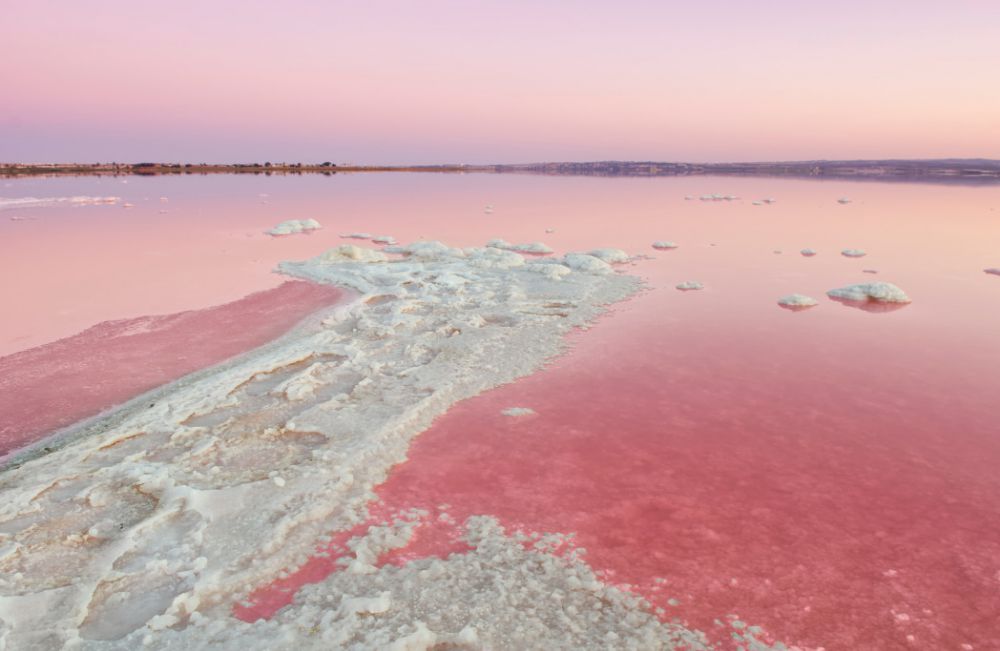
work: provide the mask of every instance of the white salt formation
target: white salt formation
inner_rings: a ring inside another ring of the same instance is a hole
[[[893,284],[885,282],[874,282],[872,283],[864,283],[847,286],[827,291],[827,295],[833,298],[856,302],[865,302],[870,301],[884,303],[897,303],[904,304],[912,301],[900,288]]]
[[[678,248],[677,244],[671,241],[656,241],[652,243],[652,248],[660,250],[666,250]]]
[[[493,239],[487,243],[487,247],[522,253],[537,254],[548,254],[554,251],[542,242],[535,242],[520,244],[513,244],[501,239]]]
[[[515,417],[534,415],[537,413],[533,409],[522,407],[511,407],[501,411],[502,416]]]
[[[298,220],[293,219],[282,222],[266,232],[268,234],[274,236],[282,236],[300,233],[313,231],[321,228],[320,223],[314,219]]]
[[[792,294],[783,297],[778,300],[779,305],[787,307],[794,307],[801,308],[810,307],[818,305],[818,301],[808,296],[800,294]]]
[[[359,294],[351,303],[326,310],[271,344],[140,397],[107,416],[69,431],[66,445],[0,474],[0,649],[164,649],[423,648],[430,644],[473,648],[604,647],[671,648],[684,642],[700,649],[697,634],[657,620],[640,599],[602,583],[581,561],[523,545],[486,518],[467,522],[468,553],[375,569],[379,550],[405,545],[411,525],[374,528],[353,544],[350,566],[306,591],[271,621],[245,624],[230,616],[233,602],[305,561],[323,535],[362,523],[372,492],[405,457],[410,440],[454,403],[537,370],[565,346],[563,335],[594,320],[608,305],[638,290],[637,278],[612,272],[605,261],[583,253],[531,263],[517,253],[490,248],[453,249],[437,241],[390,247],[400,258],[347,243],[306,262],[282,263],[281,270],[290,275],[351,288]],[[600,266],[594,272],[572,259],[587,259]]]
[[[863,257],[867,254],[864,250],[858,249],[845,249],[841,251],[841,255],[846,257],[857,258]]]
[[[24,208],[53,207],[66,206],[110,205],[118,203],[122,199],[113,196],[105,197],[77,196],[59,197],[38,198],[34,197],[6,198],[0,197],[0,210]]]
[[[701,283],[696,281],[685,281],[676,285],[676,289],[683,291],[701,290],[705,286]]]
[[[811,257],[817,255],[817,251],[813,249],[809,248],[805,248],[800,251],[801,255],[807,257]]]

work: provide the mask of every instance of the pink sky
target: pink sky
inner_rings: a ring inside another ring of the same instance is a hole
[[[454,0],[353,2],[232,0],[141,3],[118,0],[5,2],[0,29],[5,56],[0,61],[0,161],[107,160],[413,162],[497,162],[599,159],[732,160],[879,157],[1000,157],[1000,3],[990,0],[889,0],[828,2],[715,0],[682,2],[648,1],[555,3],[514,0],[471,2]]]

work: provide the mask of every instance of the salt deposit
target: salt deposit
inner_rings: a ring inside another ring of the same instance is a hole
[[[34,197],[6,198],[0,197],[0,210],[10,209],[48,207],[69,206],[106,205],[118,203],[122,199],[113,196],[105,197],[77,196],[59,197],[38,198]]]
[[[652,243],[652,248],[660,250],[666,250],[678,248],[677,244],[671,241],[656,241]]]
[[[548,254],[554,251],[542,242],[535,242],[519,244],[513,244],[501,239],[494,239],[487,242],[487,247],[522,253],[535,254]]]
[[[346,244],[313,259],[280,265],[286,274],[354,289],[358,299],[314,317],[281,339],[211,371],[179,381],[67,436],[76,441],[0,474],[0,649],[130,649],[385,648],[432,643],[507,648],[534,646],[604,647],[607,640],[639,648],[669,648],[681,639],[697,647],[698,635],[657,620],[640,599],[602,583],[581,561],[528,547],[487,519],[467,522],[468,553],[378,569],[357,551],[356,570],[335,573],[269,622],[241,623],[230,615],[234,599],[304,561],[322,535],[364,522],[372,491],[405,456],[410,440],[456,402],[534,371],[565,346],[563,335],[592,321],[610,304],[637,290],[637,278],[612,272],[603,260],[587,255],[530,264],[516,253],[489,248],[457,249],[432,241],[391,248],[402,257]],[[405,544],[405,532],[379,539]],[[536,268],[562,269],[556,280]],[[378,542],[360,542],[351,549],[367,549]]]
[[[807,257],[811,257],[817,255],[817,251],[813,249],[809,248],[805,248],[800,251],[801,255]]]
[[[856,258],[863,257],[867,254],[864,250],[858,249],[845,249],[841,251],[841,255],[847,257]]]
[[[502,416],[515,417],[534,415],[537,413],[533,409],[522,407],[510,407],[501,411]]]
[[[986,268],[985,270],[984,268],[984,273],[1000,276],[1000,268]]]
[[[818,301],[808,296],[796,293],[782,297],[778,300],[778,304],[784,307],[795,308],[805,308],[818,305]]]
[[[696,281],[685,281],[676,285],[676,289],[683,291],[701,290],[705,286],[701,283]]]
[[[299,220],[294,219],[282,222],[265,232],[273,236],[282,236],[313,231],[321,228],[320,223],[314,219]]]
[[[847,286],[827,291],[827,295],[832,298],[846,301],[861,302],[897,303],[902,304],[910,303],[911,299],[900,288],[893,284],[879,281],[880,282],[864,283]]]

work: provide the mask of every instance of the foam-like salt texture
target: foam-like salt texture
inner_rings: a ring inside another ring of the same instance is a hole
[[[887,282],[873,282],[852,285],[830,290],[826,294],[832,298],[858,302],[866,302],[870,301],[884,303],[910,303],[911,300],[902,289],[895,285]]]
[[[487,243],[488,247],[517,252],[521,253],[536,254],[548,254],[553,253],[553,249],[541,242],[534,242],[519,244],[513,244],[501,239],[494,239]]]
[[[801,308],[814,306],[818,305],[818,301],[808,296],[800,294],[792,294],[779,298],[778,303],[779,305],[787,307],[797,307]]]
[[[325,312],[277,341],[215,370],[165,387],[156,396],[90,425],[94,433],[0,475],[0,648],[15,649],[154,649],[388,648],[393,644],[472,644],[500,649],[533,646],[671,648],[675,639],[698,641],[695,634],[657,621],[639,599],[597,581],[583,563],[525,548],[487,521],[469,524],[473,552],[403,566],[334,573],[268,622],[245,624],[230,616],[234,601],[312,555],[319,536],[364,522],[372,491],[405,456],[409,441],[457,401],[531,373],[564,348],[564,333],[593,321],[608,305],[637,291],[638,279],[614,272],[599,258],[576,254],[601,266],[572,264],[573,256],[529,264],[517,253],[490,248],[456,249],[434,241],[390,248],[402,258],[389,260],[384,253],[347,244],[308,261],[281,264],[285,274],[356,289],[358,299]],[[539,268],[561,269],[550,276]]]
[[[77,196],[59,197],[38,198],[34,197],[6,198],[0,197],[0,210],[11,209],[66,206],[107,205],[118,203],[122,199],[113,196],[105,197]]]
[[[300,220],[295,219],[282,222],[265,233],[275,236],[281,236],[312,231],[321,228],[321,225],[317,220],[313,219]]]
[[[678,248],[677,244],[671,241],[654,241],[652,244],[652,248],[660,250],[666,250]]]

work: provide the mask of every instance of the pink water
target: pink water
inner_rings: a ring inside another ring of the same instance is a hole
[[[335,232],[362,230],[406,240],[423,235],[465,246],[501,236],[510,241],[541,240],[561,251],[605,245],[656,256],[627,269],[647,279],[649,289],[616,309],[595,328],[572,336],[573,350],[541,373],[459,404],[419,438],[379,492],[373,522],[411,506],[434,508],[446,502],[457,521],[474,514],[494,514],[506,525],[534,531],[575,532],[590,564],[613,582],[628,585],[679,620],[714,635],[716,620],[733,614],[787,643],[831,649],[1000,648],[1000,413],[995,405],[1000,389],[1000,279],[981,270],[1000,265],[1000,189],[742,179],[573,179],[469,175],[193,180],[175,190],[212,194],[185,199],[202,217],[181,219],[185,227],[233,247],[225,260],[190,254],[199,276],[253,270],[254,282],[271,282],[259,264],[233,264],[252,256],[318,252],[338,240]],[[879,279],[899,284],[913,299],[911,306],[885,313],[858,310],[824,299],[826,289]],[[240,617],[266,616],[291,599],[297,588],[336,569],[331,560],[318,555],[300,572],[259,590]],[[455,531],[427,527],[388,563],[456,551]],[[247,236],[286,218],[316,217],[326,228],[313,236],[278,242]],[[73,298],[43,294],[16,322],[30,325]],[[821,305],[799,313],[778,309],[775,300],[794,291],[818,298]],[[739,204],[684,201],[683,196],[714,192],[745,196]],[[531,406],[539,415],[515,420],[498,413],[509,406]],[[68,227],[66,223],[33,240],[36,253]],[[675,240],[680,249],[656,253],[648,245],[658,239]],[[838,255],[841,248],[866,248],[869,256],[855,261]],[[678,292],[672,287],[682,280],[702,281],[701,292]],[[147,227],[173,233],[178,226],[163,215]],[[180,301],[189,282],[177,281],[167,298]],[[46,281],[26,277],[19,291],[32,292]],[[750,206],[749,198],[776,196],[773,206]],[[85,209],[117,221],[111,208]],[[194,245],[179,235],[166,249]],[[335,537],[335,553],[355,530]],[[797,254],[805,246],[820,251],[810,259]],[[845,194],[855,201],[843,207],[834,200]],[[0,222],[0,238],[13,228]]]

